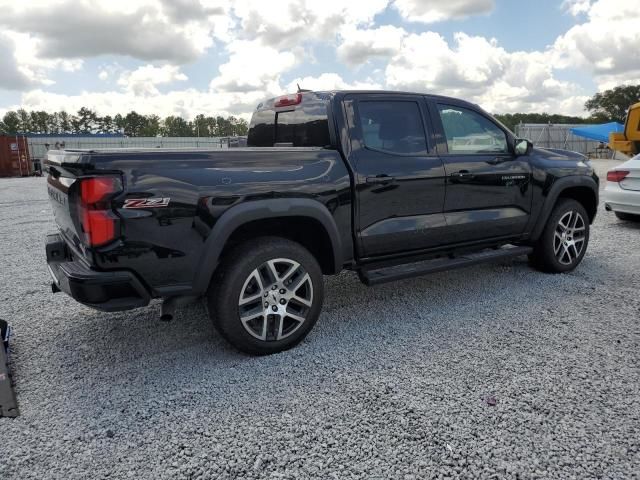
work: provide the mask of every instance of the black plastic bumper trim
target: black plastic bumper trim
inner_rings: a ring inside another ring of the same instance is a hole
[[[55,286],[79,302],[98,310],[109,311],[121,311],[145,306],[149,303],[151,296],[145,287],[133,273],[126,271],[95,271],[81,261],[59,256],[53,258],[48,255],[47,262]],[[47,253],[60,251],[61,247],[57,242],[64,242],[59,235],[47,235]]]

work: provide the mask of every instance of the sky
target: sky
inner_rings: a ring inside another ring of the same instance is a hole
[[[0,0],[0,115],[12,109],[76,112],[83,105],[105,116],[134,110],[142,114],[177,115],[192,119],[196,114],[250,117],[257,104],[264,99],[295,91],[298,86],[308,89],[384,89],[435,93],[468,99],[495,113],[534,112],[585,115],[584,102],[595,93],[621,84],[640,83],[640,0],[240,0],[119,0],[97,1],[75,0]]]

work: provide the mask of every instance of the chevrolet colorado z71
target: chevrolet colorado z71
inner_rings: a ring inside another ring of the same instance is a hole
[[[177,300],[205,296],[211,318],[219,333],[238,349],[255,354],[275,353],[296,345],[307,335],[318,318],[323,300],[323,276],[354,269],[363,283],[370,285],[500,258],[528,255],[532,265],[549,273],[573,270],[584,257],[598,203],[598,179],[586,157],[572,152],[534,148],[530,141],[519,138],[475,104],[447,97],[410,93],[357,91],[302,92],[266,101],[258,106],[249,125],[248,148],[208,150],[166,149],[68,150],[47,153],[48,190],[59,232],[48,236],[46,248],[54,292],[62,290],[81,303],[107,312],[145,306],[153,299],[163,299],[163,315],[169,318]]]

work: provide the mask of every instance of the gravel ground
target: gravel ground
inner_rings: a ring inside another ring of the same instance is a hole
[[[43,179],[1,179],[0,184],[0,316],[10,321],[14,329],[12,365],[22,417],[0,419],[0,479],[173,478],[341,478],[389,479],[436,478],[640,478],[640,242],[640,225],[624,224],[601,208],[583,264],[571,274],[547,275],[531,270],[523,259],[447,272],[372,288],[363,287],[351,272],[327,279],[325,311],[307,340],[294,350],[265,358],[246,357],[232,350],[213,331],[202,305],[187,306],[173,323],[159,322],[159,306],[108,315],[82,306],[62,294],[51,295],[43,248],[44,233],[54,230]],[[602,173],[612,162],[598,161]]]

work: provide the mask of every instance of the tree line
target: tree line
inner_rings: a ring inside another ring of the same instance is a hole
[[[0,122],[0,133],[13,135],[30,133],[43,134],[122,134],[132,137],[222,137],[247,135],[248,127],[246,120],[232,116],[227,117],[198,115],[191,121],[178,116],[169,116],[162,118],[157,115],[143,115],[133,111],[124,115],[120,114],[113,116],[100,116],[93,110],[83,107],[75,115],[64,111],[50,113],[43,111],[27,111],[23,109],[7,112]]]
[[[245,120],[233,116],[227,117],[198,115],[192,120],[187,120],[179,116],[169,116],[163,119],[156,115],[142,115],[132,111],[125,115],[101,116],[91,109],[83,107],[75,114],[70,114],[64,111],[49,113],[42,111],[27,111],[23,109],[7,112],[0,122],[0,133],[11,134],[39,133],[44,134],[63,134],[122,133],[127,136],[206,137],[221,137],[247,134],[248,126]],[[589,117],[568,116],[556,114],[540,113],[520,113],[495,115],[500,121],[513,131],[518,123],[570,123],[574,124],[601,123],[615,121],[623,123],[629,106],[640,101],[640,85],[625,85],[597,93],[585,103],[585,109],[591,113]]]
[[[624,123],[627,111],[630,106],[640,101],[640,85],[623,85],[596,94],[585,103],[585,108],[591,115],[587,117],[570,116],[542,113],[520,113],[495,115],[503,124],[513,131],[518,123],[586,124],[596,124],[612,122]]]

